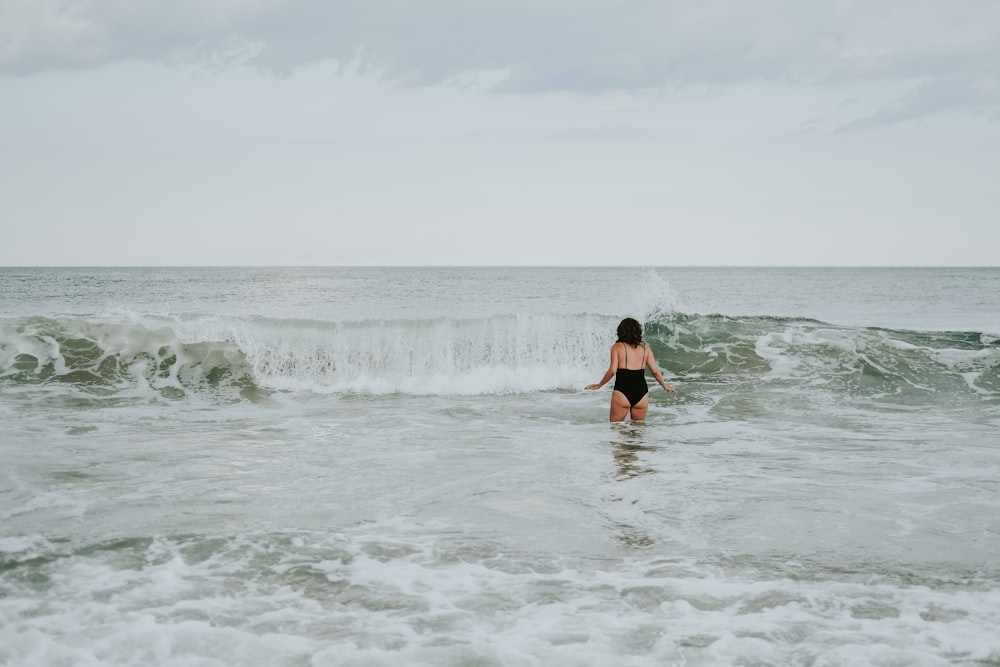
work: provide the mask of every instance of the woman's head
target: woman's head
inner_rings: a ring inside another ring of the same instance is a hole
[[[636,320],[632,318],[624,318],[617,327],[618,342],[622,342],[634,347],[642,343],[642,325]]]

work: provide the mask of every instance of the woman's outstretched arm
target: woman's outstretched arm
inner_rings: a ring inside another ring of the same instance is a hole
[[[618,369],[618,361],[615,349],[616,342],[611,349],[611,355],[609,367],[602,379],[598,383],[587,385],[584,389],[591,390],[595,390],[600,388],[610,380],[616,373]]]

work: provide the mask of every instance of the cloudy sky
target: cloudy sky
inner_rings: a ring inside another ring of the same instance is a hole
[[[0,265],[1000,265],[1000,1],[969,0],[0,0]]]

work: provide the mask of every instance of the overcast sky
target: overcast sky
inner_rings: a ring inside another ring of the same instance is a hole
[[[0,0],[0,265],[994,265],[1000,262],[1000,1],[964,0]]]

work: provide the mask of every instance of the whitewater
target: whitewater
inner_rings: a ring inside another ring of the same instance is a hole
[[[1000,665],[1000,269],[476,268],[0,268],[0,665]],[[615,327],[624,316],[637,317],[675,395],[653,388],[647,421],[608,425],[609,390],[585,392],[606,369]]]

